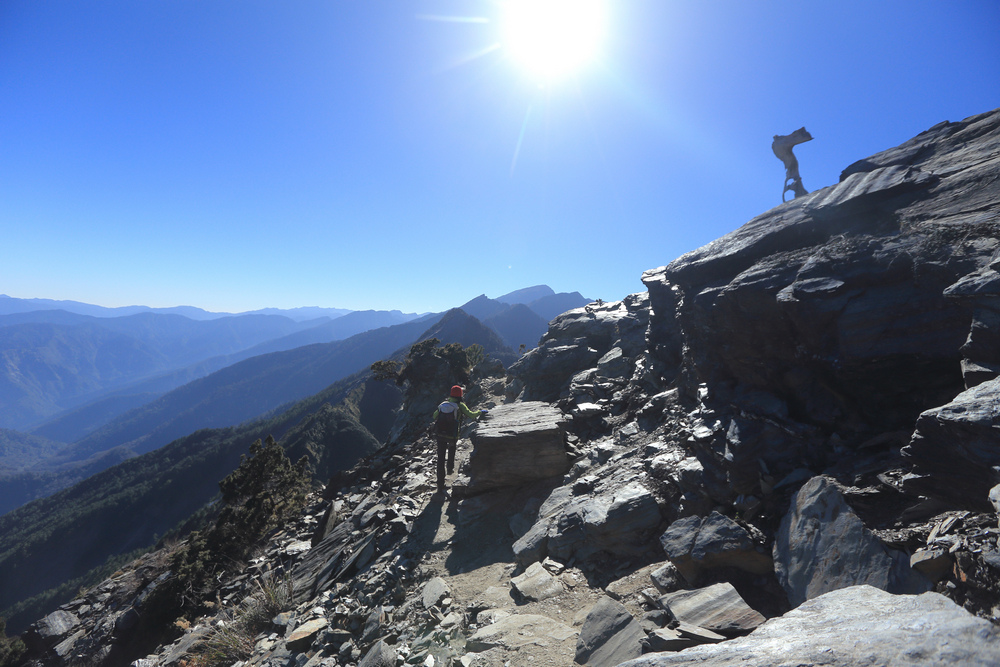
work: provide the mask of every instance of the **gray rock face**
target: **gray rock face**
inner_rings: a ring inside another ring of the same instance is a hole
[[[65,655],[78,637],[71,636],[72,631],[80,625],[80,619],[72,613],[64,610],[58,610],[49,614],[34,624],[24,635],[25,644],[37,651],[45,652],[54,647],[58,655]]]
[[[625,661],[641,655],[641,642],[645,637],[645,633],[639,623],[622,604],[608,597],[602,597],[588,614],[580,631],[575,656],[575,662],[590,667],[613,667]]]
[[[652,312],[677,312],[689,391],[700,382],[712,387],[736,386],[766,390],[789,404],[790,413],[807,423],[831,427],[850,424],[890,430],[910,428],[918,413],[948,401],[964,387],[960,364],[970,329],[968,306],[944,293],[959,279],[988,265],[998,248],[997,216],[1000,211],[1000,166],[993,156],[1000,147],[1000,110],[956,122],[940,124],[901,146],[850,166],[838,183],[772,209],[733,232],[642,277],[650,292]]]
[[[941,595],[929,592],[918,596],[896,596],[868,586],[857,586],[831,592],[807,602],[779,618],[770,620],[748,636],[719,644],[694,647],[675,654],[650,654],[625,663],[620,667],[660,667],[690,665],[711,665],[715,667],[772,667],[776,665],[822,665],[826,667],[855,667],[859,665],[960,665],[974,667],[1000,664],[1000,630],[985,620],[976,618]]]
[[[38,635],[46,641],[66,635],[70,631],[79,624],[79,619],[72,613],[60,610],[58,610],[48,615],[35,624],[35,628]]]
[[[737,523],[717,512],[713,512],[704,519],[696,516],[686,517],[674,522],[661,537],[660,541],[667,556],[687,581],[693,584],[703,570],[719,567],[733,567],[756,574],[769,573],[773,567],[770,555],[758,552],[749,534]]]
[[[499,406],[492,411],[488,419],[481,423],[471,437],[473,451],[468,464],[469,492],[477,492],[495,488],[519,485],[564,474],[569,468],[570,463],[565,447],[565,436],[562,426],[562,413],[545,403],[528,402]]]
[[[522,400],[556,401],[562,396],[577,373],[601,364],[601,371],[611,377],[621,377],[629,372],[629,359],[641,353],[645,348],[645,333],[649,315],[649,302],[646,294],[634,294],[620,301],[570,310],[554,319],[538,347],[525,355],[509,368],[509,373],[524,384]]]
[[[989,498],[990,489],[1000,482],[1000,475],[993,468],[1000,465],[1000,379],[994,379],[964,391],[948,404],[924,412],[917,421],[916,429],[910,442],[902,451],[915,465],[915,472],[920,476],[906,480],[907,489],[956,502],[961,506],[986,511],[992,510]]]
[[[730,637],[748,633],[762,624],[765,620],[764,616],[749,606],[730,583],[724,582],[707,587],[694,590],[684,590],[666,594],[659,599],[660,604],[671,612],[678,621],[697,626]]]
[[[888,549],[867,529],[846,503],[834,483],[823,477],[815,477],[805,484],[795,495],[788,513],[782,521],[773,549],[775,571],[793,606],[833,590],[861,584],[866,584],[894,593],[915,593],[928,590],[931,583],[909,567],[909,558],[903,553]]]
[[[618,485],[613,478],[600,484],[589,493],[577,496],[573,494],[572,486],[561,487],[555,490],[541,507],[538,520],[522,538],[515,542],[513,549],[519,562],[526,565],[549,555],[564,562],[574,557],[586,557],[601,551],[619,555],[633,554],[646,550],[650,534],[661,523],[661,513],[655,495],[638,481]]]

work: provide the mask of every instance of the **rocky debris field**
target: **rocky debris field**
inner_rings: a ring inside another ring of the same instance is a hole
[[[779,206],[730,234],[643,276],[648,292],[567,312],[553,320],[541,343],[502,374],[479,378],[466,397],[472,407],[492,407],[491,416],[465,435],[446,495],[434,490],[434,445],[427,435],[395,439],[317,496],[299,520],[281,530],[239,576],[220,582],[212,612],[178,634],[180,639],[141,657],[132,634],[150,592],[170,576],[165,553],[152,553],[32,627],[30,660],[37,665],[220,665],[304,667],[576,665],[1000,664],[1000,225],[1000,111],[933,127],[911,141],[847,167],[839,183]],[[241,637],[241,653],[218,648],[265,591],[280,604],[264,631]]]

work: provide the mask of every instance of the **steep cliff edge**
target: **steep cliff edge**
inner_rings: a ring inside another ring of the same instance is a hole
[[[327,488],[300,519],[284,527],[239,574],[223,581],[202,617],[180,621],[177,642],[153,649],[136,667],[159,665],[480,665],[565,665],[798,664],[935,664],[998,664],[1000,658],[1000,555],[997,524],[1000,442],[1000,110],[952,123],[942,123],[904,144],[849,166],[838,184],[781,205],[720,239],[642,276],[649,292],[576,309],[554,318],[539,346],[510,367],[506,378],[481,367],[467,398],[472,407],[492,407],[493,417],[463,440],[449,494],[434,494],[434,443],[412,426],[425,417],[403,413],[410,426]],[[156,589],[172,577],[165,554],[153,554],[40,622],[27,635],[34,665],[124,665],[141,657],[131,643]],[[284,590],[277,608],[252,630],[244,622],[263,591]],[[240,651],[219,652],[229,628],[243,633]]]

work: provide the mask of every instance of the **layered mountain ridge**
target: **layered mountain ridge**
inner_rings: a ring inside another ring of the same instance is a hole
[[[50,396],[53,380],[35,382],[30,378],[68,378],[57,382],[64,396],[82,391],[82,383],[105,396],[33,429],[32,434],[67,444],[58,448],[35,448],[35,456],[0,461],[5,482],[0,497],[0,514],[32,499],[47,495],[132,456],[152,450],[196,430],[234,425],[315,393],[332,382],[363,369],[416,339],[443,316],[439,313],[418,317],[394,311],[355,311],[331,321],[296,323],[280,316],[253,314],[201,322],[170,314],[143,313],[119,317],[98,318],[65,311],[36,311],[0,316],[0,336],[8,341],[9,405],[27,402],[32,395]],[[521,304],[512,305],[481,296],[469,304],[489,304],[493,318],[488,323],[495,331],[533,347],[545,328],[538,314]],[[529,289],[534,298],[568,300],[578,305],[585,300],[577,294],[556,294],[545,285]],[[135,358],[148,358],[145,374],[171,366],[179,369],[139,382]],[[126,385],[116,390],[107,380],[117,358],[129,361],[129,369],[114,370]],[[63,327],[41,342],[39,336],[28,333],[44,327]],[[27,358],[46,359],[45,367],[32,372],[22,361]],[[492,353],[501,355],[501,341],[484,341]],[[217,357],[209,354],[233,350]],[[67,337],[79,344],[65,344]]]

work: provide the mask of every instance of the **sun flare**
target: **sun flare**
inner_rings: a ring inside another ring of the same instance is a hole
[[[605,18],[603,2],[599,0],[508,0],[504,5],[504,48],[513,61],[533,75],[546,80],[551,80],[575,71],[592,60],[597,54],[604,36]]]

